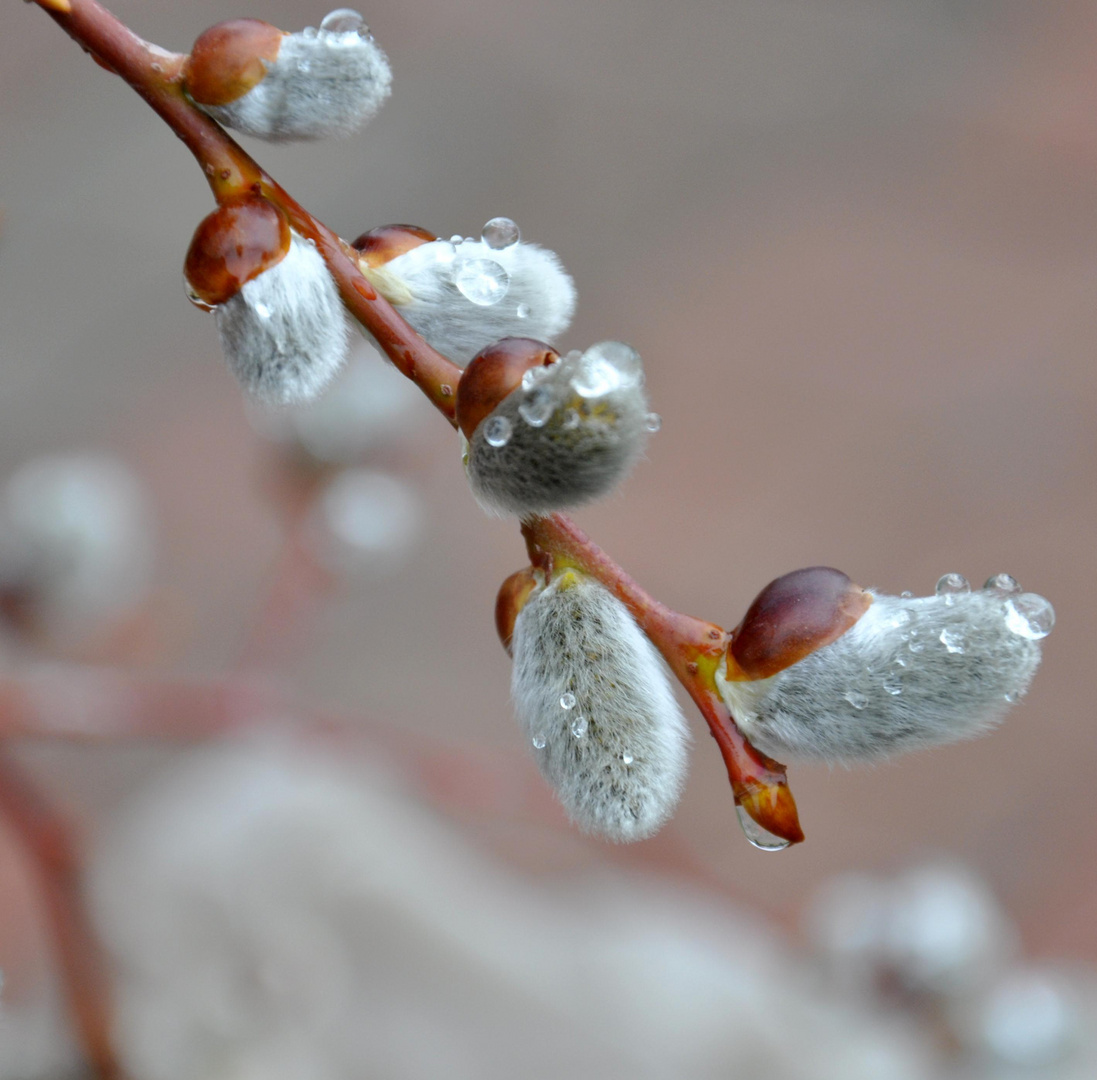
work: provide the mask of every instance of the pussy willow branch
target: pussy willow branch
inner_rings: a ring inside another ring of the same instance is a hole
[[[455,424],[455,389],[462,370],[427,344],[362,275],[343,241],[302,207],[211,119],[191,104],[183,92],[181,76],[184,58],[143,41],[95,0],[36,0],[80,45],[137,91],[187,146],[201,166],[217,201],[250,190],[265,196],[286,212],[295,231],[314,241],[335,280],[348,310],[371,334],[400,371],[413,381],[451,424]],[[794,843],[804,839],[783,767],[758,753],[738,730],[715,688],[714,673],[729,637],[720,627],[674,612],[654,600],[562,514],[528,520],[523,527],[531,558],[572,564],[597,578],[625,603],[696,702],[720,747],[737,801],[766,829]]]

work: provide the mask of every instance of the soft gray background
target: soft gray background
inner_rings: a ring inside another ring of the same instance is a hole
[[[617,336],[641,350],[664,427],[621,495],[577,517],[659,599],[730,626],[770,578],[804,564],[836,564],[864,585],[927,592],[946,570],[981,580],[1003,569],[1054,601],[1059,621],[1031,695],[994,737],[868,770],[793,769],[791,777],[809,842],[776,858],[751,851],[740,836],[719,757],[699,723],[691,780],[669,841],[705,876],[781,917],[793,917],[811,886],[840,869],[894,867],[932,851],[959,856],[987,876],[1022,924],[1031,953],[1097,958],[1094,693],[1095,376],[1097,257],[1097,3],[1045,0],[604,0],[378,0],[364,14],[393,61],[395,95],[368,131],[346,142],[253,150],[292,194],[345,236],[394,220],[467,235],[498,213],[559,253],[579,284],[580,308],[566,347]],[[164,670],[215,675],[234,653],[277,550],[277,527],[256,483],[262,450],[221,360],[212,322],[185,302],[179,269],[193,227],[212,205],[201,176],[181,146],[132,92],[89,61],[38,9],[9,3],[0,47],[0,477],[33,453],[90,447],[123,453],[152,486],[162,535],[159,579],[174,625],[154,663]],[[515,525],[484,518],[466,493],[453,437],[440,422],[426,422],[408,466],[432,501],[427,535],[402,573],[345,593],[326,607],[291,672],[304,700],[348,709],[448,743],[500,754],[525,778],[530,767],[508,704],[509,668],[490,623],[496,585],[524,560]],[[325,5],[268,0],[117,1],[115,11],[148,39],[183,51],[203,27],[234,14],[262,17],[291,29],[320,21]],[[99,754],[58,766],[108,801],[128,783],[122,755]],[[566,870],[586,858],[550,839],[525,841],[527,863]]]

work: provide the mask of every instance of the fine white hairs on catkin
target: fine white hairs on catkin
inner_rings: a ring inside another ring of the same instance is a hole
[[[354,12],[339,11],[326,18],[319,29],[311,28],[284,36],[275,59],[267,64],[266,76],[241,97],[223,106],[198,106],[223,125],[270,142],[309,139],[351,134],[374,116],[391,92],[391,71],[386,55]]]
[[[320,392],[338,372],[345,358],[347,338],[346,320],[336,286],[321,256],[312,244],[294,233],[285,258],[243,285],[235,295],[214,310],[228,367],[246,391],[271,404],[287,404],[308,400]]]
[[[629,471],[642,454],[652,422],[643,385],[643,372],[639,354],[621,342],[603,342],[582,353],[574,351],[555,363],[526,371],[522,385],[506,397],[477,427],[468,443],[467,469],[473,493],[483,507],[493,513],[525,515],[552,512],[581,505],[608,493]]]
[[[512,691],[516,712],[543,775],[554,788],[568,816],[583,830],[620,843],[650,836],[669,819],[678,801],[686,775],[688,733],[661,659],[622,603],[599,584],[569,570],[532,595],[518,616],[514,629]]]
[[[737,723],[758,749],[781,760],[812,760],[838,762],[880,759],[896,753],[968,739],[988,731],[1026,691],[1042,656],[1039,640],[1049,632],[1054,617],[1050,603],[1035,594],[1023,594],[1008,575],[1000,575],[983,590],[947,592],[920,598],[877,595],[863,616],[841,637],[768,679],[753,681],[717,681]],[[945,575],[963,584],[960,575]]]
[[[486,240],[464,240],[456,243],[440,240],[423,244],[395,257],[373,274],[377,288],[397,307],[402,317],[433,347],[461,366],[488,345],[506,336],[530,337],[550,343],[569,327],[576,303],[575,285],[553,251],[518,240],[501,247],[492,247]]]

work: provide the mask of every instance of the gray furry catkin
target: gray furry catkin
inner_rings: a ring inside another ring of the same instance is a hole
[[[512,692],[515,710],[543,775],[554,788],[567,814],[582,830],[620,843],[650,836],[669,819],[678,801],[687,769],[688,732],[659,655],[621,602],[597,583],[569,569],[531,597],[518,616],[514,630]]]
[[[370,120],[391,93],[391,70],[385,54],[369,34],[312,29],[285,35],[275,59],[267,65],[267,75],[240,98],[225,105],[199,107],[223,125],[268,141],[288,141],[349,134]]]
[[[288,404],[314,398],[340,369],[345,357],[347,342],[346,318],[336,287],[325,263],[312,244],[293,233],[289,250],[282,260],[243,285],[235,295],[215,308],[215,316],[228,366],[244,389],[259,399],[274,404]]]
[[[647,440],[649,412],[637,354],[621,343],[609,342],[593,347],[583,354],[572,353],[552,365],[527,372],[527,382],[507,396],[475,430],[468,445],[467,470],[474,497],[490,512],[523,516],[548,513],[581,505],[610,492],[627,474],[641,455]],[[620,366],[610,358],[621,358]]]
[[[990,588],[962,594],[912,598],[878,595],[862,617],[841,637],[768,679],[753,681],[717,681],[738,725],[758,749],[781,760],[844,762],[879,759],[901,752],[969,739],[991,729],[1027,688],[1042,657],[1037,635],[1022,631],[1007,605],[1017,602],[1004,593]],[[1020,600],[1051,608],[1043,599],[1027,593]]]
[[[415,247],[385,264],[376,284],[396,306],[401,316],[433,347],[461,366],[488,345],[506,336],[531,337],[551,343],[569,327],[576,303],[575,285],[553,251],[521,241],[497,250],[482,241],[466,240],[456,244],[440,240]],[[493,265],[499,266],[506,276],[506,293],[496,302],[481,305],[472,301],[459,288],[461,270]]]

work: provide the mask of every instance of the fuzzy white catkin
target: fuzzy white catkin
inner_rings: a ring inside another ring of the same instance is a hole
[[[373,117],[391,92],[391,71],[386,55],[369,34],[331,32],[311,29],[284,36],[276,58],[267,64],[267,75],[243,96],[224,106],[198,106],[220,123],[243,133],[270,141],[288,141],[350,134]]]
[[[434,348],[462,366],[483,348],[506,336],[530,337],[550,343],[569,327],[576,304],[575,285],[553,251],[522,241],[498,250],[481,241],[466,240],[456,245],[441,240],[418,246],[384,264],[376,286],[396,304],[402,317]],[[505,292],[495,303],[474,304],[456,284],[462,268],[481,261],[499,266],[507,279]]]
[[[660,658],[622,603],[598,583],[567,570],[530,599],[517,617],[513,638],[512,694],[518,719],[532,745],[540,771],[552,785],[569,817],[583,830],[620,843],[648,837],[667,822],[678,801],[687,769],[688,732]]]
[[[214,310],[227,365],[244,389],[256,397],[273,404],[289,404],[314,398],[330,381],[343,365],[347,342],[346,319],[336,286],[323,260],[313,245],[293,232],[289,250],[282,260],[243,285],[234,296]]]
[[[910,598],[879,595],[857,623],[836,640],[769,679],[729,683],[718,676],[719,686],[740,728],[760,750],[781,760],[853,761],[879,759],[896,753],[973,738],[993,727],[1028,686],[1042,657],[1039,642],[1011,631],[1006,618],[1007,596],[990,589],[957,595]]]
[[[153,561],[153,526],[147,496],[137,476],[122,462],[110,456],[75,454],[46,456],[26,462],[11,477],[0,500],[0,584],[29,593],[45,621],[57,632],[87,627],[137,604],[149,587]]]
[[[638,354],[621,343],[607,341],[582,353],[574,352],[546,368],[535,369],[536,381],[509,394],[475,430],[468,444],[467,471],[474,496],[488,512],[525,516],[575,507],[607,494],[625,477],[642,454],[648,435],[648,406]],[[506,432],[506,439],[499,442],[499,430]]]

